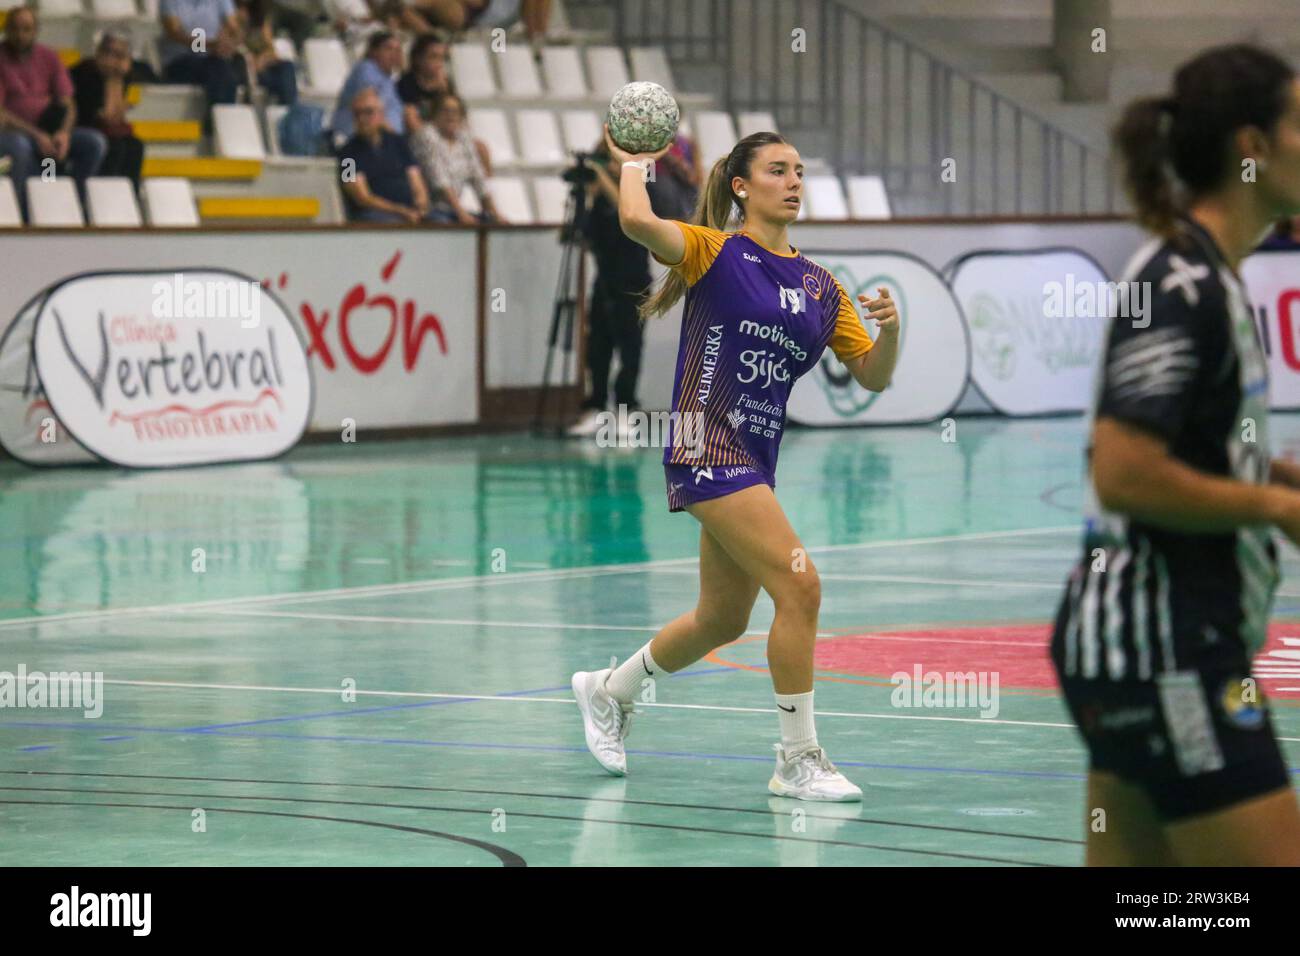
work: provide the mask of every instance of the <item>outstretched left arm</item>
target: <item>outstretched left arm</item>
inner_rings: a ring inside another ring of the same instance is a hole
[[[899,316],[887,288],[879,287],[880,297],[871,301],[864,295],[858,295],[859,302],[865,310],[868,317],[878,321],[878,333],[874,340],[874,347],[864,354],[845,363],[854,378],[863,388],[876,392],[882,392],[890,383],[898,356],[899,334]]]

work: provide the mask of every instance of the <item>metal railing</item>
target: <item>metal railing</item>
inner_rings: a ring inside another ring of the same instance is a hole
[[[899,212],[983,215],[1113,212],[1115,194],[1110,157],[893,30],[836,0],[566,0],[570,11],[598,5],[612,9],[614,36],[623,46],[662,45],[676,71],[713,71],[717,80],[710,89],[729,113],[756,110],[772,111],[780,129],[791,134],[804,154],[823,157],[842,175],[871,174],[882,176]]]

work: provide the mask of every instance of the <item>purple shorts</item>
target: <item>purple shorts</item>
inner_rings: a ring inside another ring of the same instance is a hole
[[[775,478],[752,465],[742,464],[699,466],[680,464],[665,464],[665,471],[670,512],[683,511],[686,505],[728,495],[754,485],[763,483],[775,488]]]

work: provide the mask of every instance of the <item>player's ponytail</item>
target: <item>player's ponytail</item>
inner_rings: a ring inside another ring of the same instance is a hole
[[[1142,227],[1166,237],[1174,235],[1176,219],[1190,202],[1219,188],[1227,177],[1242,174],[1233,143],[1234,134],[1243,126],[1254,126],[1271,136],[1286,107],[1287,93],[1295,73],[1275,54],[1244,43],[1210,49],[1181,66],[1175,75],[1173,95],[1136,99],[1126,108],[1112,135],[1122,162],[1126,189]]]
[[[776,132],[756,132],[741,139],[727,156],[719,158],[713,165],[699,194],[695,210],[690,220],[692,224],[705,226],[724,232],[734,218],[744,222],[744,203],[734,192],[731,184],[734,177],[748,178],[754,157],[761,147],[770,144],[783,144],[788,142]],[[638,307],[642,321],[666,314],[687,290],[685,279],[675,271],[668,269],[656,290]]]

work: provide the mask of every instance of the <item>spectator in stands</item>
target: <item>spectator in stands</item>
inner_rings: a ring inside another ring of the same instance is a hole
[[[352,47],[361,40],[385,28],[383,20],[366,0],[325,0],[326,15],[340,37],[348,47]]]
[[[503,222],[486,187],[486,174],[466,125],[463,101],[456,94],[446,93],[437,100],[431,121],[411,137],[412,149],[429,183],[442,194],[446,209],[461,223],[489,222]],[[461,204],[460,197],[466,185],[471,188],[478,198],[482,211],[472,215]]]
[[[272,0],[271,6],[273,30],[287,32],[293,43],[295,49],[301,51],[305,40],[311,37],[315,31],[317,24],[328,19],[322,0]]]
[[[427,33],[417,37],[410,51],[408,68],[401,76],[397,84],[398,93],[403,105],[404,122],[408,132],[413,133],[431,118],[434,101],[444,93],[457,93],[456,87],[448,69],[448,44],[442,35],[435,33]]]
[[[298,92],[295,67],[292,62],[280,59],[275,50],[272,29],[272,0],[235,0],[244,42],[243,50],[246,60],[249,77],[256,76],[258,83],[280,103],[291,106],[297,102]]]
[[[704,179],[700,156],[693,139],[679,131],[668,153],[658,160],[659,167],[669,173],[660,183],[666,212],[658,214],[662,217],[690,221],[693,215],[700,187]]]
[[[398,81],[398,91],[403,103],[404,120],[408,134],[413,137],[422,126],[431,119],[435,103],[443,93],[459,94],[447,67],[448,57],[448,44],[443,36],[431,33],[419,36],[411,49],[409,68]],[[485,143],[475,137],[473,142],[486,175],[492,176],[489,152]]]
[[[159,10],[163,34],[160,49],[164,78],[168,83],[195,84],[204,87],[209,105],[235,103],[239,82],[236,67],[236,56],[242,32],[232,0],[159,0]]]
[[[353,134],[354,101],[358,93],[367,88],[374,90],[380,98],[383,109],[383,121],[391,132],[401,134],[405,132],[402,105],[393,76],[401,66],[402,48],[396,35],[387,31],[380,31],[371,35],[367,43],[366,56],[352,68],[342,88],[331,125],[337,139],[345,139]]]
[[[344,193],[350,203],[350,219],[367,222],[392,222],[447,221],[449,217],[444,212],[433,208],[420,170],[405,139],[385,126],[383,100],[374,89],[363,89],[353,98],[352,111],[356,131],[339,152]]]
[[[35,10],[24,7],[11,10],[5,24],[4,42],[0,46],[0,155],[9,157],[20,204],[26,209],[25,178],[40,171],[38,167],[44,159],[54,158],[56,175],[67,162],[84,197],[84,179],[97,173],[107,150],[107,143],[102,132],[77,125],[78,115],[71,78],[54,49],[36,42],[38,27]]]
[[[1291,250],[1300,249],[1300,216],[1280,219],[1257,248],[1260,250]]]
[[[490,29],[498,27],[508,27],[522,20],[524,31],[535,52],[543,41],[550,15],[551,0],[411,0],[414,6],[432,25],[455,32],[471,28]]]
[[[138,190],[145,145],[135,135],[127,117],[128,104],[126,91],[132,68],[132,59],[129,41],[125,35],[105,30],[100,39],[93,57],[82,59],[70,72],[73,84],[77,115],[83,123],[98,130],[106,137],[107,151],[97,174],[103,176],[123,176],[129,178]]]

